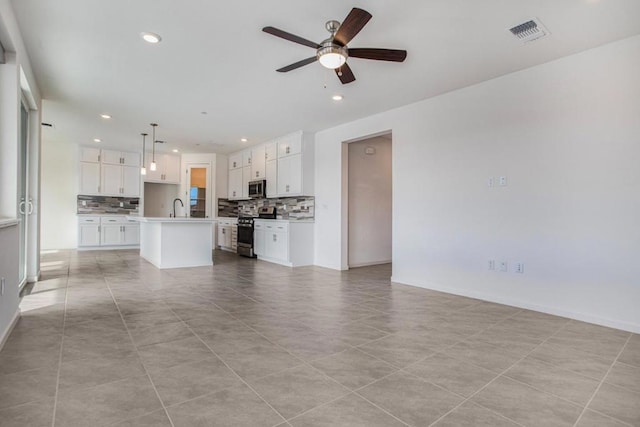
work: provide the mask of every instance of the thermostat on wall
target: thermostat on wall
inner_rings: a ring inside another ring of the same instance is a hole
[[[365,148],[365,154],[370,155],[372,155],[376,153],[376,151],[375,147],[373,147],[369,146]]]

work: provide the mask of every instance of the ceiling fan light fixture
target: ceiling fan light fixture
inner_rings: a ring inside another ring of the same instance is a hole
[[[320,63],[325,67],[329,69],[336,69],[340,67],[345,64],[348,56],[346,49],[342,47],[334,45],[329,45],[318,49],[317,56]]]

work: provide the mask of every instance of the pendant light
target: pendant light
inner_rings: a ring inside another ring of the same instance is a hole
[[[153,147],[152,154],[152,161],[150,165],[150,170],[152,171],[156,171],[157,167],[155,160],[155,130],[158,125],[157,123],[151,123],[152,129],[153,130],[152,135],[152,143]]]
[[[142,166],[140,171],[141,175],[146,175],[147,171],[146,172],[145,159],[145,145],[146,136],[149,134],[145,133],[141,133],[141,134],[143,137],[143,141],[142,160]]]

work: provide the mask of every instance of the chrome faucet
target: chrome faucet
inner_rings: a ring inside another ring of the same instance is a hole
[[[179,201],[182,207],[184,208],[184,205],[181,199],[179,198],[177,198],[173,200],[173,217],[176,218],[176,206],[175,202],[178,201]]]

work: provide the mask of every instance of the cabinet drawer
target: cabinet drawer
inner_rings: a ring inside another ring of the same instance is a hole
[[[100,224],[100,217],[91,216],[89,217],[78,217],[78,222],[81,224],[96,224],[96,225]]]
[[[123,216],[101,216],[100,219],[101,224],[123,224],[128,223],[128,220]]]
[[[265,224],[256,222],[254,224],[254,229],[262,230],[265,229]]]
[[[264,225],[264,226],[267,231],[282,232],[288,233],[289,229],[289,224],[287,223],[274,223],[272,224],[268,223]]]

